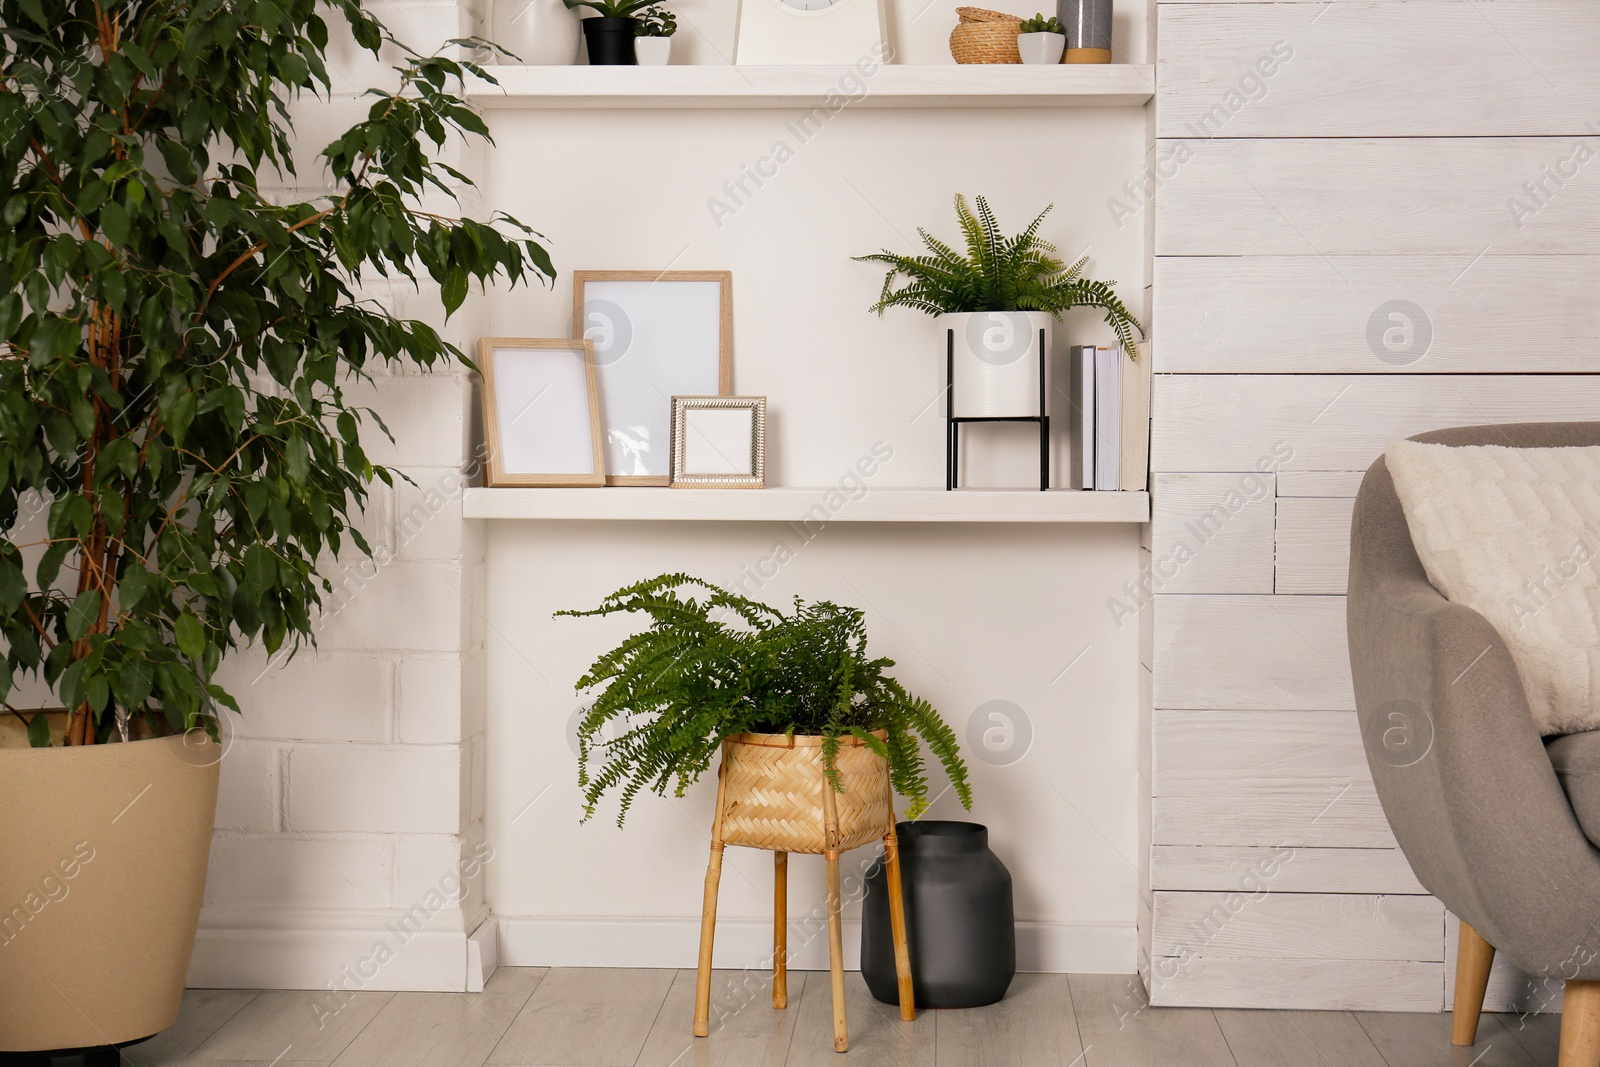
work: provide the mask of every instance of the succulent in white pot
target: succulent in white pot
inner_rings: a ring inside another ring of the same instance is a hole
[[[676,16],[662,4],[657,4],[639,13],[639,24],[636,30],[635,48],[638,65],[668,66],[672,49],[672,39],[677,29]]]
[[[1061,25],[1055,16],[1046,17],[1041,13],[1037,13],[1032,19],[1024,20],[1019,27],[1018,48],[1023,64],[1060,64],[1066,45],[1066,36]]]

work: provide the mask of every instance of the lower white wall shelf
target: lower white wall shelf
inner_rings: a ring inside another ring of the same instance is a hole
[[[963,490],[874,488],[852,499],[834,487],[739,490],[607,487],[603,488],[467,489],[464,500],[465,518],[502,520],[705,521],[1047,523],[1143,523],[1149,521],[1150,503],[1147,492],[1089,492],[1073,490]]]

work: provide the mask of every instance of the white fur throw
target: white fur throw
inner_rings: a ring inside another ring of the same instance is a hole
[[[1386,457],[1416,549],[1431,583],[1448,599],[1483,614],[1506,641],[1520,674],[1541,735],[1600,729],[1600,539],[1600,447],[1518,448],[1499,446],[1450,446],[1401,441],[1388,446]]]

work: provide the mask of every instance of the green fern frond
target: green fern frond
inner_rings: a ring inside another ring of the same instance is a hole
[[[1043,311],[1057,318],[1077,305],[1101,308],[1107,321],[1131,359],[1137,359],[1137,337],[1144,337],[1144,329],[1115,294],[1112,283],[1095,282],[1081,276],[1088,258],[1084,255],[1068,266],[1059,256],[1056,246],[1039,236],[1039,229],[1054,205],[1047,206],[1016,236],[1005,238],[985,196],[975,197],[975,211],[959,193],[953,200],[966,255],[920,228],[918,232],[931,255],[901,255],[887,250],[855,259],[889,266],[878,299],[869,309],[880,315],[889,308],[905,308],[933,315],[988,311]]]
[[[886,672],[893,660],[868,658],[864,614],[858,609],[825,601],[806,603],[797,598],[791,611],[783,612],[684,574],[668,574],[617,590],[593,609],[560,611],[558,616],[581,617],[629,613],[645,614],[652,624],[597,658],[579,682],[580,689],[602,686],[578,724],[579,778],[586,821],[608,793],[620,792],[619,826],[641,792],[680,796],[709,770],[727,736],[745,732],[821,735],[825,772],[833,788],[842,789],[835,763],[841,738],[852,737],[888,760],[892,786],[918,814],[928,805],[929,785],[920,745],[925,742],[970,808],[970,792],[955,736],[928,702],[912,697]],[[622,731],[606,740],[607,729]]]

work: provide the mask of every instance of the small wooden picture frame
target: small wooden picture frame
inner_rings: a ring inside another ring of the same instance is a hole
[[[479,341],[477,363],[483,380],[482,403],[487,458],[485,484],[491,487],[599,487],[605,484],[600,407],[592,343],[582,339],[485,338]]]
[[[674,396],[672,400],[672,486],[684,488],[765,488],[766,397]]]
[[[602,271],[574,270],[573,335],[593,341],[600,393],[607,485],[664,486],[671,484],[671,397],[675,395],[728,395],[732,390],[732,276],[730,271]]]

